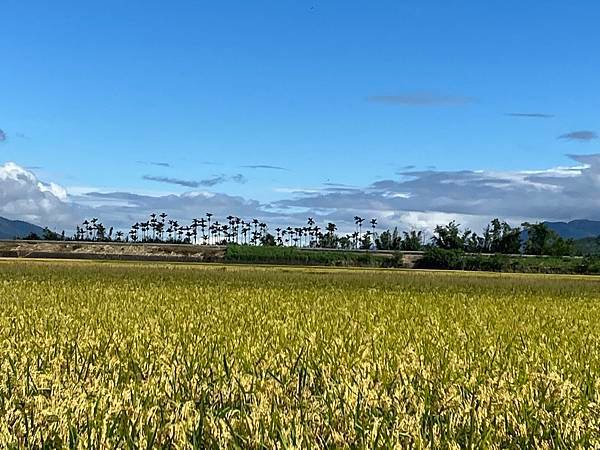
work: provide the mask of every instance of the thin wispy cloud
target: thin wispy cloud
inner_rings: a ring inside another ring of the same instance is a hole
[[[586,130],[581,130],[579,131],[575,131],[564,134],[558,137],[558,139],[573,141],[582,141],[584,142],[592,140],[599,138],[598,137],[597,133],[592,131]]]
[[[556,115],[544,113],[534,113],[514,112],[510,112],[505,114],[505,115],[513,117],[530,118],[554,118],[555,116]]]
[[[157,161],[143,161],[138,160],[136,163],[145,165],[149,165],[168,168],[172,167],[170,163]]]
[[[447,95],[442,95],[430,92],[416,92],[414,93],[407,93],[396,95],[376,95],[368,97],[367,100],[374,103],[405,106],[460,106],[475,102],[474,97]]]
[[[187,180],[178,178],[161,176],[145,175],[142,177],[144,180],[170,184],[191,188],[210,187],[225,183],[230,181],[235,183],[242,184],[247,182],[247,180],[242,174],[238,174],[231,176],[227,176],[222,174],[211,178],[200,180]]]
[[[148,181],[153,181],[162,183],[178,185],[186,187],[195,188],[201,186],[200,182],[191,180],[178,179],[178,178],[159,176],[145,175],[141,178]]]
[[[232,181],[239,184],[243,184],[247,182],[247,180],[245,176],[241,174],[237,174],[230,177],[231,181]]]
[[[0,131],[0,142],[5,142],[7,139],[7,137],[5,133],[1,128]]]
[[[354,188],[355,186],[342,183],[326,182],[321,183],[325,186],[337,188]]]
[[[255,169],[278,170],[281,171],[288,171],[289,169],[280,166],[270,165],[258,164],[256,165],[247,165],[241,166],[242,168]]]

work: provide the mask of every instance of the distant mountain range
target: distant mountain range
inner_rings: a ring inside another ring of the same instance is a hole
[[[575,220],[568,222],[544,222],[547,226],[559,234],[561,237],[566,238],[579,239],[600,236],[600,221],[587,220],[583,219],[584,220]]]
[[[0,218],[0,239],[12,239],[16,237],[25,237],[31,233],[35,233],[41,237],[43,232],[43,228],[33,224],[24,221],[16,220],[11,220],[1,217]]]

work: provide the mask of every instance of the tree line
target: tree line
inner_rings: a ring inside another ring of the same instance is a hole
[[[267,223],[255,218],[246,220],[230,215],[220,222],[211,212],[186,224],[170,218],[165,212],[150,214],[147,219],[133,224],[128,231],[116,230],[112,227],[107,227],[97,218],[86,219],[76,226],[72,238],[45,228],[42,237],[32,234],[25,239],[67,240],[97,242],[159,243],[211,245],[291,246],[301,248],[312,248],[408,251],[419,251],[434,248],[472,253],[549,255],[559,256],[575,254],[574,240],[562,238],[545,224],[524,222],[520,227],[512,227],[505,221],[493,218],[480,235],[454,221],[436,226],[431,239],[426,239],[422,231],[414,230],[400,232],[397,228],[378,231],[376,217],[368,220],[359,216],[354,217],[355,230],[350,233],[339,234],[336,223],[328,222],[325,227],[318,226],[312,217],[307,218],[306,225],[269,228]]]

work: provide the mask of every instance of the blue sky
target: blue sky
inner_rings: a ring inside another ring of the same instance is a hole
[[[332,182],[366,188],[380,181],[402,179],[398,172],[431,170],[452,173],[468,170],[509,173],[574,165],[566,154],[588,155],[600,152],[598,129],[600,56],[597,50],[600,3],[593,1],[568,2],[474,1],[323,1],[181,2],[147,1],[3,1],[0,34],[0,128],[6,137],[0,144],[0,162],[14,162],[45,183],[57,183],[74,196],[90,191],[141,193],[152,196],[184,193],[195,189],[266,202],[285,201],[298,189],[310,194]],[[546,115],[551,117],[516,116],[512,113]],[[275,166],[287,169],[250,168],[246,166]]]

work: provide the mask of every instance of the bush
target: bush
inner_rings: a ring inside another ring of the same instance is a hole
[[[507,272],[511,271],[511,266],[510,259],[503,255],[469,255],[465,256],[464,267],[465,270],[483,271],[500,272]]]
[[[460,270],[502,272],[541,273],[564,274],[600,274],[600,257],[577,258],[569,257],[548,257],[544,256],[526,257],[499,255],[467,254],[459,250],[448,250],[432,247],[425,252],[422,259],[415,264],[415,268],[432,269]]]
[[[465,270],[465,255],[463,251],[459,250],[448,250],[435,247],[429,247],[424,253],[422,258],[416,262],[415,268],[434,269],[459,270]]]
[[[282,264],[313,265],[342,266],[394,267],[402,267],[403,262],[401,253],[396,254],[392,257],[363,252],[359,252],[300,249],[295,247],[265,246],[230,245],[226,248],[225,261],[243,263]]]

